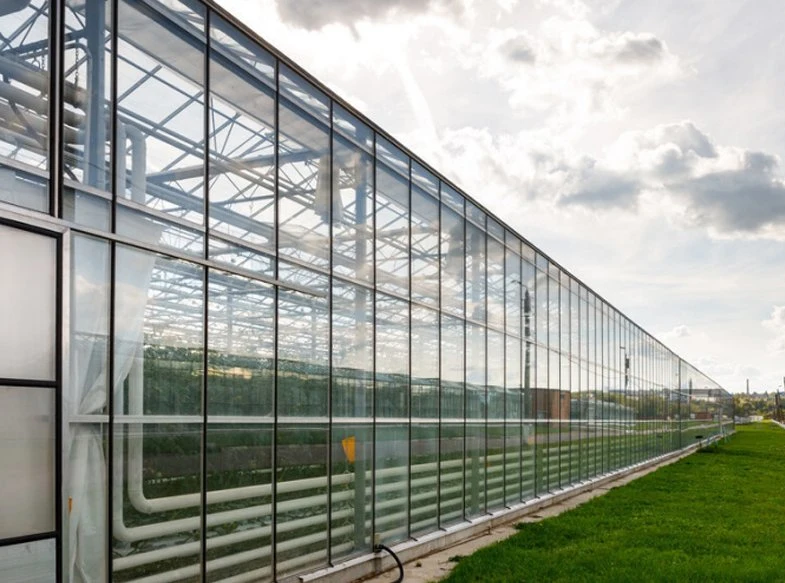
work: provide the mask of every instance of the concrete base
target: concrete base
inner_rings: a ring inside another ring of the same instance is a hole
[[[590,480],[472,520],[395,545],[392,549],[405,565],[407,582],[415,583],[406,564],[416,560],[463,543],[482,537],[483,543],[471,547],[481,547],[506,537],[516,532],[511,523],[523,521],[528,517],[537,520],[578,505],[614,487],[627,482],[659,467],[676,461],[721,438],[717,436],[674,452],[597,477]],[[362,555],[330,567],[293,578],[303,583],[342,583],[367,579],[395,569],[391,574],[378,580],[396,580],[397,568],[393,558],[384,553]],[[427,573],[424,581],[431,581],[445,573]],[[544,512],[547,508],[557,512]]]

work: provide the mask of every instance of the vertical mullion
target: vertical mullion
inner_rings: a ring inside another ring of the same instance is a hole
[[[203,351],[202,401],[201,462],[201,531],[200,535],[201,545],[201,573],[202,581],[207,581],[207,487],[208,397],[208,346],[209,298],[209,268],[205,265],[202,269],[203,279],[202,299],[203,303],[202,323],[203,327],[202,343]],[[211,10],[205,6],[204,24],[205,40],[203,52],[203,94],[204,98],[203,111],[203,211],[205,235],[203,243],[203,258],[209,260],[210,182],[210,120],[211,98],[210,71],[211,47]]]
[[[109,318],[108,366],[106,383],[108,414],[107,437],[107,492],[106,515],[106,572],[107,582],[111,583],[113,576],[112,568],[113,526],[112,516],[114,501],[114,446],[115,428],[114,424],[115,364],[115,348],[116,276],[116,242],[111,240],[107,243],[110,247]],[[110,76],[110,172],[111,205],[110,210],[110,229],[113,234],[116,230],[117,170],[117,158],[118,154],[117,141],[117,63],[118,43],[117,32],[119,24],[117,0],[107,0],[111,3]]]
[[[334,101],[330,98],[329,103],[329,177],[328,226],[328,287],[327,308],[328,346],[328,371],[327,416],[328,421],[327,436],[327,467],[326,471],[327,487],[327,523],[326,527],[327,541],[326,557],[328,565],[332,566],[332,451],[333,429],[333,408],[332,404],[333,390],[333,215],[336,178],[333,174],[336,170],[334,162]],[[355,481],[357,467],[355,458]]]
[[[277,453],[279,416],[278,411],[278,390],[279,360],[278,356],[279,340],[279,307],[280,291],[278,283],[274,287],[273,336],[273,424],[271,440],[271,506],[272,510],[270,548],[270,570],[272,579],[276,581],[277,575],[277,469],[278,457]],[[280,60],[276,58],[274,62],[274,74],[275,82],[274,105],[274,191],[275,203],[273,208],[274,238],[274,264],[273,271],[276,283],[279,277],[280,243],[279,223],[280,181],[279,139],[280,133]]]
[[[371,260],[372,266],[372,288],[371,299],[372,313],[371,317],[373,333],[372,338],[372,388],[371,403],[372,407],[371,448],[371,523],[372,547],[374,547],[377,534],[376,521],[376,476],[377,428],[377,328],[376,313],[377,257],[377,236],[376,231],[377,211],[376,204],[377,200],[376,193],[378,188],[377,183],[377,135],[374,130],[373,139],[372,173],[373,177],[373,195],[371,203],[372,245],[372,256]]]
[[[49,110],[48,129],[49,133],[48,156],[49,181],[48,188],[48,211],[51,216],[59,217],[61,212],[60,200],[62,192],[62,157],[64,148],[61,137],[62,133],[61,123],[64,106],[62,97],[63,69],[62,65],[64,52],[63,39],[64,17],[64,8],[65,0],[49,0]]]
[[[412,496],[411,492],[412,476],[412,390],[412,267],[413,258],[412,241],[412,163],[411,157],[407,157],[408,161],[408,242],[407,246],[408,252],[408,259],[407,263],[408,273],[408,344],[407,367],[408,376],[407,383],[408,433],[407,487],[407,523],[406,528],[407,538],[411,538],[412,510]]]
[[[437,432],[436,455],[436,524],[438,528],[441,523],[441,430],[442,380],[442,355],[441,351],[442,339],[442,300],[441,277],[441,227],[442,223],[441,188],[441,181],[439,181],[437,195],[437,213],[435,230],[437,235],[437,299],[437,347],[436,351],[438,378],[436,414],[438,419]]]

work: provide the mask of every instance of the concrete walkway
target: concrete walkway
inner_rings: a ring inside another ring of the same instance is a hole
[[[554,516],[578,506],[617,487],[622,486],[650,472],[679,460],[685,456],[679,456],[660,463],[620,477],[605,483],[592,490],[579,493],[574,496],[541,509],[507,524],[491,529],[483,535],[467,540],[459,544],[404,564],[404,583],[429,583],[442,579],[455,567],[456,562],[450,557],[467,556],[479,549],[511,536],[518,531],[513,526],[520,522],[537,522],[543,519]],[[395,568],[382,574],[363,580],[370,583],[387,583],[395,581],[399,571]]]

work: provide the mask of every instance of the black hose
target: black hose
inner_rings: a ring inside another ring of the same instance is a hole
[[[388,547],[382,544],[377,544],[374,549],[377,553],[383,550],[390,554],[393,558],[398,566],[399,572],[399,576],[395,583],[401,583],[404,578],[404,569],[402,563],[397,555]]]

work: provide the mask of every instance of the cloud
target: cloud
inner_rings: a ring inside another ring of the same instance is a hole
[[[505,57],[514,63],[525,64],[534,64],[536,60],[536,52],[532,42],[529,36],[525,34],[518,34],[501,43],[499,50]]]
[[[781,306],[774,306],[771,314],[769,318],[761,323],[764,328],[774,335],[774,339],[768,345],[769,350],[773,353],[785,353],[785,305]]]
[[[685,338],[691,336],[692,332],[690,328],[686,325],[678,325],[669,331],[659,335],[662,340],[667,342],[678,338]]]
[[[420,14],[434,11],[455,16],[461,16],[467,8],[463,0],[388,0],[384,1],[372,0],[277,0],[276,5],[282,21],[310,30],[319,29],[329,24],[343,24],[350,26],[359,21],[383,19],[392,16],[403,17],[407,15]]]
[[[649,64],[660,60],[668,56],[668,50],[664,42],[653,35],[648,33],[641,33],[625,32],[620,34],[612,35],[600,38],[592,45],[591,49],[598,57],[633,64],[642,63]]]
[[[547,131],[525,132],[509,135],[496,135],[486,129],[466,128],[442,132],[433,158],[469,192],[480,192],[513,202],[538,200],[564,209],[573,208],[595,213],[613,210],[655,214],[683,227],[705,229],[710,235],[720,238],[737,237],[785,240],[785,190],[779,160],[770,154],[717,144],[692,122],[687,120],[622,135],[598,157],[574,151]]]

